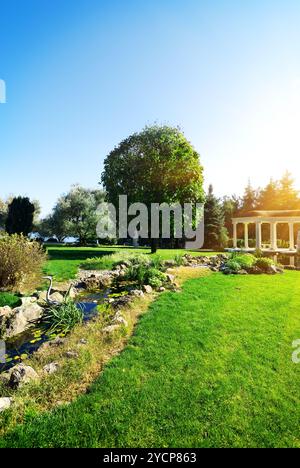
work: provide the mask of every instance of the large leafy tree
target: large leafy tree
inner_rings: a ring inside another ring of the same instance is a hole
[[[206,199],[204,211],[205,217],[205,247],[212,249],[217,249],[221,248],[225,246],[228,240],[227,231],[224,225],[224,212],[220,200],[214,195],[213,191],[213,187],[214,186],[210,185]]]
[[[14,197],[8,206],[8,210],[6,220],[6,230],[8,234],[22,234],[26,236],[32,231],[34,218],[35,208],[34,203],[31,202],[28,197]]]
[[[199,203],[204,201],[203,180],[203,169],[200,163],[199,155],[180,130],[172,127],[155,125],[145,128],[142,132],[133,134],[119,144],[106,158],[104,164],[104,171],[102,175],[102,182],[107,193],[108,201],[118,207],[118,195],[127,195],[129,204],[137,202],[144,203],[149,210],[151,203]],[[152,252],[156,251],[157,239],[151,239]]]
[[[40,230],[43,235],[55,236],[62,241],[65,237],[70,236],[78,237],[80,244],[84,244],[96,238],[96,228],[98,220],[97,209],[98,205],[104,200],[104,194],[102,190],[96,190],[86,189],[75,184],[68,193],[60,197],[54,209],[52,214],[41,223]]]

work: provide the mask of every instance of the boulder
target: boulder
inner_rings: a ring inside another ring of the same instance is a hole
[[[104,328],[102,331],[107,334],[111,334],[120,329],[120,324],[114,324],[116,325],[111,325]]]
[[[13,389],[16,389],[24,385],[33,381],[37,381],[39,378],[38,374],[37,374],[33,368],[29,366],[25,366],[24,364],[19,364],[15,366],[7,373],[9,377],[8,385]]]
[[[113,320],[113,323],[116,324],[122,325],[126,327],[128,326],[128,322],[127,321],[123,316],[118,313],[117,313]]]
[[[169,268],[176,267],[176,263],[175,260],[166,260],[164,263],[165,266]]]
[[[52,340],[47,343],[50,347],[57,347],[61,346],[65,343],[65,339],[58,336],[56,338]]]
[[[59,303],[63,303],[64,301],[64,296],[59,292],[54,292],[54,293],[50,295],[50,301]]]
[[[12,310],[11,307],[7,306],[3,306],[5,307],[0,307],[0,323],[1,321],[2,320],[7,318],[12,314]]]
[[[37,298],[33,296],[31,297],[23,297],[21,298],[22,306],[27,306],[37,302]]]
[[[149,285],[144,285],[143,287],[143,291],[147,294],[151,294],[153,292],[153,288]]]
[[[47,291],[42,291],[38,294],[38,298],[37,299],[39,304],[42,305],[46,305],[47,303],[46,297],[47,295]]]
[[[11,404],[12,403],[11,398],[5,397],[1,398],[0,399],[0,413],[10,408]]]
[[[5,327],[4,334],[5,339],[13,337],[23,332],[33,325],[34,322],[38,320],[42,317],[44,311],[42,307],[36,303],[30,303],[32,304],[23,305],[12,310],[12,311],[8,316]]]
[[[174,283],[175,281],[175,276],[171,274],[168,273],[166,276],[166,280],[170,283]]]
[[[143,291],[139,290],[131,290],[130,293],[130,295],[137,297],[143,297],[144,295]]]
[[[51,362],[43,367],[44,374],[45,373],[50,375],[58,371],[59,367],[59,364],[56,362]]]

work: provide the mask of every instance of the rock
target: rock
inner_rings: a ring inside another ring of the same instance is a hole
[[[263,272],[258,266],[254,266],[247,269],[249,275],[250,274],[259,275],[263,273]]]
[[[52,347],[57,347],[61,346],[65,343],[65,339],[62,338],[58,336],[53,340],[49,341],[47,344]]]
[[[43,308],[36,303],[31,304],[23,305],[12,310],[12,312],[9,316],[6,322],[6,328],[3,335],[5,339],[13,337],[23,332],[29,328],[33,323],[41,318],[44,312]]]
[[[73,286],[72,286],[69,291],[69,296],[67,296],[71,299],[75,299],[77,297],[78,293],[75,287]]]
[[[166,288],[164,287],[160,287],[158,290],[158,292],[162,293],[162,292],[166,291]]]
[[[213,272],[217,272],[220,270],[216,267],[212,266],[211,268],[210,266],[210,270]]]
[[[115,319],[114,317],[113,322],[124,326],[127,327],[128,325],[128,323],[124,317],[118,314],[116,314]]]
[[[131,290],[129,294],[136,297],[143,297],[144,295],[143,291],[139,290]]]
[[[64,296],[59,292],[54,292],[54,293],[50,295],[50,300],[53,302],[63,303],[64,301]]]
[[[22,306],[27,306],[37,302],[37,298],[33,296],[34,297],[23,297],[21,298],[22,304]]]
[[[43,305],[47,304],[46,295],[47,297],[47,291],[43,291],[39,293],[38,298],[38,303],[41,305]]]
[[[10,408],[11,404],[12,403],[11,398],[5,397],[1,398],[0,399],[0,413]]]
[[[149,285],[144,285],[143,287],[143,291],[147,294],[151,294],[153,292],[153,288]]]
[[[65,357],[71,359],[77,359],[79,356],[79,354],[75,351],[70,350],[65,353]]]
[[[166,276],[166,280],[170,283],[174,283],[175,279],[175,276],[171,274],[168,273]]]
[[[132,296],[128,295],[127,296],[123,296],[115,299],[115,300],[112,305],[114,309],[115,308],[116,309],[124,307],[129,304],[132,300]]]
[[[81,340],[80,338],[79,344],[82,345],[86,345],[88,342],[86,339],[82,338]]]
[[[37,381],[39,378],[38,374],[37,374],[33,368],[29,366],[25,366],[24,364],[19,364],[14,367],[8,372],[9,376],[9,380],[8,384],[12,389],[16,389],[28,383],[33,381]]]
[[[11,307],[7,306],[3,306],[5,307],[0,307],[0,321],[1,323],[1,319],[7,318],[12,314],[12,310]]]
[[[114,324],[116,325],[111,325],[104,328],[102,331],[107,334],[111,334],[120,329],[120,325],[118,324]]]
[[[248,272],[246,270],[242,269],[238,271],[238,274],[241,275],[248,275]]]
[[[171,268],[176,266],[176,262],[173,260],[166,260],[164,263],[165,266],[169,268]]]
[[[48,364],[43,367],[43,371],[47,374],[50,374],[48,375],[55,373],[59,368],[59,364],[57,362],[53,362]]]

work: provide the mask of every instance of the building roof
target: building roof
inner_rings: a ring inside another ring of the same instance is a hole
[[[240,218],[247,217],[247,218],[252,217],[281,217],[279,218],[286,217],[299,217],[300,215],[300,210],[274,210],[268,211],[260,210],[256,210],[254,211],[250,211],[244,214],[239,215],[236,217]]]

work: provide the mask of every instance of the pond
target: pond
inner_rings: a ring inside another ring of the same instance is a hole
[[[40,348],[43,343],[53,340],[58,336],[62,337],[66,335],[62,334],[51,334],[40,322],[37,325],[10,339],[5,342],[6,354],[5,363],[0,363],[0,372],[6,371],[15,365],[21,362]],[[86,322],[94,318],[98,315],[98,311],[97,306],[102,303],[111,295],[121,295],[122,293],[111,290],[105,290],[95,293],[85,293],[78,297],[77,304],[83,312],[83,320]]]

